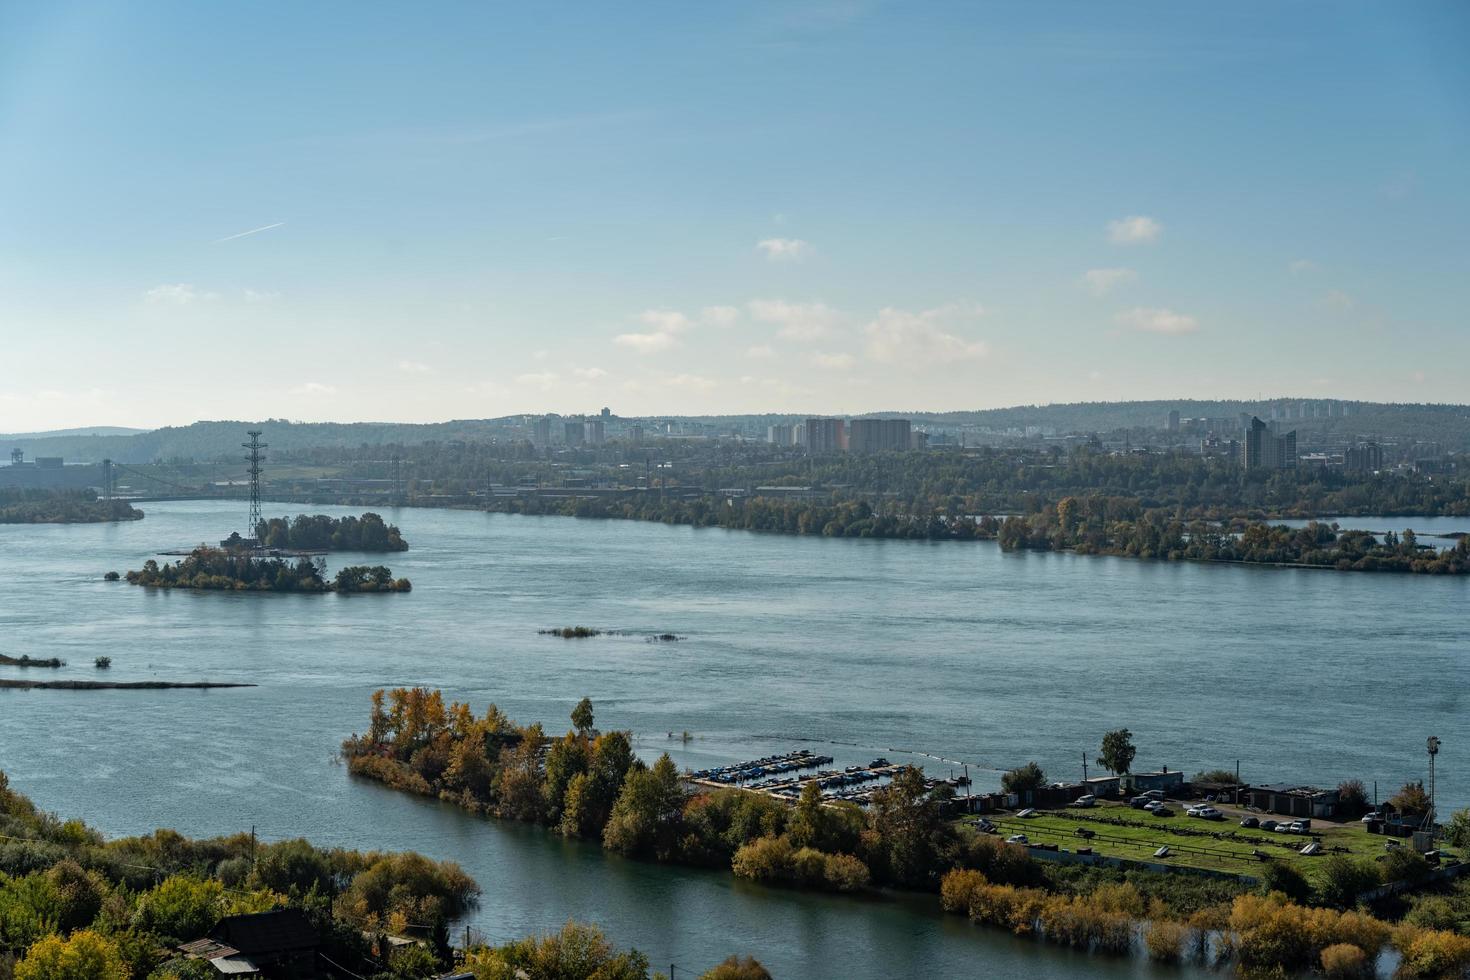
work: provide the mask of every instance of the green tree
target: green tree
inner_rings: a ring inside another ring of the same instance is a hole
[[[1129,773],[1136,754],[1136,748],[1133,743],[1131,731],[1126,728],[1109,731],[1103,736],[1100,754],[1095,762],[1116,775]]]
[[[918,768],[910,766],[900,771],[887,786],[875,791],[869,814],[869,827],[876,836],[875,856],[892,882],[911,887],[929,887],[944,870],[942,855],[951,842],[952,833],[943,817],[941,800],[926,786],[923,774]]]
[[[64,939],[58,935],[51,935],[33,944],[14,970],[15,980],[128,980],[130,972],[115,943],[93,931],[81,930]]]
[[[1318,900],[1321,904],[1337,908],[1351,908],[1355,906],[1361,893],[1382,883],[1381,875],[1373,863],[1348,857],[1344,855],[1332,855],[1324,860],[1320,868],[1317,883]]]
[[[589,735],[594,726],[594,713],[592,703],[588,697],[583,697],[573,710],[570,717],[576,731],[585,736]]]
[[[681,818],[686,799],[677,770],[669,755],[665,752],[652,768],[631,771],[625,780],[604,831],[603,840],[607,848],[628,855],[650,855],[666,861],[675,854],[681,830]]]
[[[1422,781],[1412,781],[1404,784],[1396,794],[1388,802],[1396,809],[1406,814],[1413,815],[1421,815],[1428,812],[1430,805],[1429,797]]]
[[[1008,793],[1022,793],[1042,788],[1046,782],[1046,777],[1044,771],[1036,762],[1032,761],[1023,766],[1004,773],[1002,777],[1002,789]]]
[[[1445,826],[1444,831],[1446,841],[1453,846],[1463,848],[1470,847],[1470,808],[1466,808],[1454,812]]]
[[[139,928],[179,942],[190,941],[204,935],[221,917],[223,886],[213,879],[202,879],[174,874],[140,897],[134,916],[134,924]]]

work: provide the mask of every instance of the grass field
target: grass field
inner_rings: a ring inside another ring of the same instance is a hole
[[[1220,822],[1187,817],[1178,804],[1170,801],[1173,817],[1160,817],[1123,805],[1102,805],[1094,808],[1045,811],[1024,820],[1009,814],[990,818],[1004,837],[1023,832],[1032,844],[1053,844],[1070,851],[1089,846],[1098,855],[1257,877],[1264,863],[1253,851],[1294,865],[1311,880],[1326,856],[1336,853],[1375,860],[1386,853],[1386,837],[1367,833],[1360,823],[1338,824],[1314,821],[1311,836],[1281,834],[1238,826],[1244,812],[1221,806],[1228,816]],[[1323,855],[1314,857],[1301,855],[1298,850],[1314,839],[1322,844]],[[1172,851],[1167,858],[1154,858],[1154,852],[1166,844]],[[1075,834],[1079,827],[1096,832],[1089,841]]]

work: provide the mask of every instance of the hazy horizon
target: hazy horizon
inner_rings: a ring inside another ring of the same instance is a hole
[[[902,7],[858,0],[785,4],[532,8],[60,3],[0,9],[0,315],[8,372],[0,397],[0,431],[33,431],[110,423],[149,428],[207,418],[434,421],[609,407],[623,415],[828,411],[847,415],[911,404],[941,412],[1051,402],[1156,399],[1192,392],[1244,400],[1282,389],[1359,401],[1445,401],[1461,397],[1470,345],[1470,193],[1459,163],[1470,156],[1469,6],[1452,3],[1098,7],[1092,4]]]

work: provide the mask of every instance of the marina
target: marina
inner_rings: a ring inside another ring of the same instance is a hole
[[[883,757],[876,758],[865,765],[851,765],[841,769],[821,769],[834,761],[833,757],[814,754],[807,750],[796,750],[789,753],[688,773],[687,780],[694,785],[714,789],[736,787],[765,794],[787,802],[799,800],[806,784],[815,784],[821,791],[824,800],[850,802],[866,807],[871,802],[873,792],[906,768]],[[970,785],[968,774],[943,778],[925,777],[925,786],[931,790],[943,785],[956,790]]]

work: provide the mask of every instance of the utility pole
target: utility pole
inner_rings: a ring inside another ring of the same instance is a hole
[[[1429,794],[1429,805],[1423,825],[1424,829],[1432,833],[1434,829],[1435,807],[1435,760],[1441,744],[1439,737],[1431,736],[1427,739],[1427,750],[1429,758],[1430,789]]]
[[[252,825],[251,830],[250,859],[251,867],[253,871],[256,864],[256,830],[255,825]]]
[[[241,445],[251,452],[244,458],[249,464],[247,471],[250,477],[250,511],[246,537],[256,539],[255,550],[261,550],[263,543],[259,539],[259,526],[262,521],[260,494],[260,483],[262,452],[268,446],[258,440],[263,430],[247,430],[251,441]]]
[[[1085,750],[1082,754],[1083,782],[1086,783],[1088,778],[1088,769],[1087,754]]]

